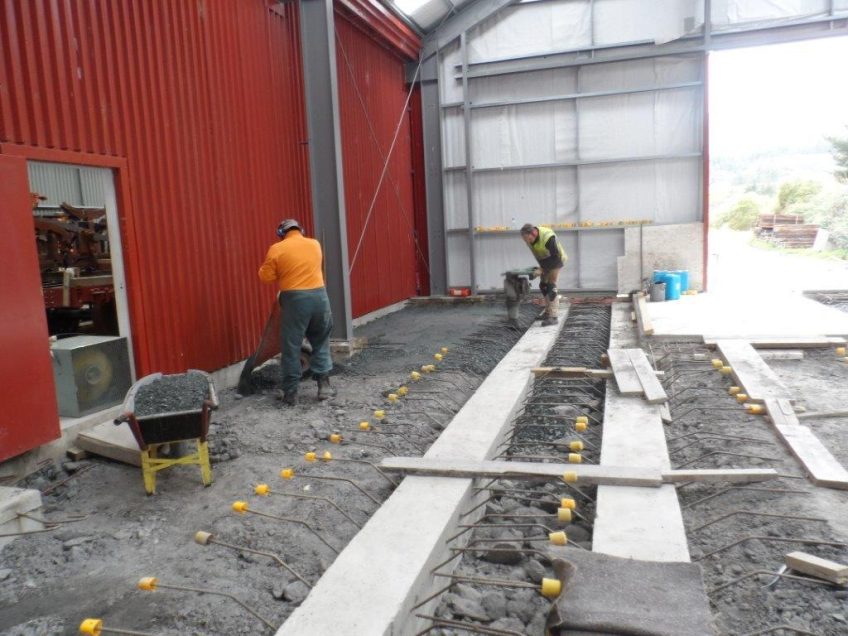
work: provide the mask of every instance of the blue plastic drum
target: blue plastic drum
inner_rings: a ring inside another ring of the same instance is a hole
[[[671,273],[679,275],[681,280],[681,292],[687,292],[689,289],[689,274],[688,270],[676,270]]]
[[[666,285],[666,300],[678,300],[681,296],[681,277],[676,273],[670,272],[666,274],[664,281]]]

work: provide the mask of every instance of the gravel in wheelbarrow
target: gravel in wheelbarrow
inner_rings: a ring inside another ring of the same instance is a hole
[[[209,383],[206,375],[198,372],[189,372],[184,374],[164,376],[140,387],[135,396],[134,413],[137,418],[169,413],[201,410],[204,401],[209,397]]]

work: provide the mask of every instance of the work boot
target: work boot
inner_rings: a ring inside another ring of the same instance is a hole
[[[336,391],[330,386],[329,377],[325,375],[316,376],[318,388],[317,396],[318,400],[326,400],[336,395]]]
[[[558,324],[558,318],[556,317],[551,316],[547,316],[541,321],[541,326],[550,326]]]
[[[298,406],[298,393],[296,389],[293,390],[285,391],[282,400],[285,406]]]

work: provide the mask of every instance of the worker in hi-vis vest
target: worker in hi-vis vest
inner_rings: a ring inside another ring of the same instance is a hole
[[[560,271],[567,261],[567,256],[564,249],[551,228],[543,226],[535,226],[529,223],[521,227],[521,236],[532,252],[539,265],[534,274],[540,277],[540,289],[545,300],[545,311],[542,326],[557,324],[558,320],[559,298],[557,287],[557,282]]]

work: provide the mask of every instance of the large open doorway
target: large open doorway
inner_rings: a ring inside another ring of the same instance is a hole
[[[848,58],[848,37],[832,38],[711,53],[710,57],[710,290],[720,293],[766,291],[770,293],[828,289],[848,289],[848,106],[848,85],[843,80],[839,61]]]
[[[130,326],[113,170],[62,163],[28,161],[27,166],[44,307],[48,328],[59,412],[65,426],[67,420],[91,414],[119,403],[132,382],[133,368]]]

